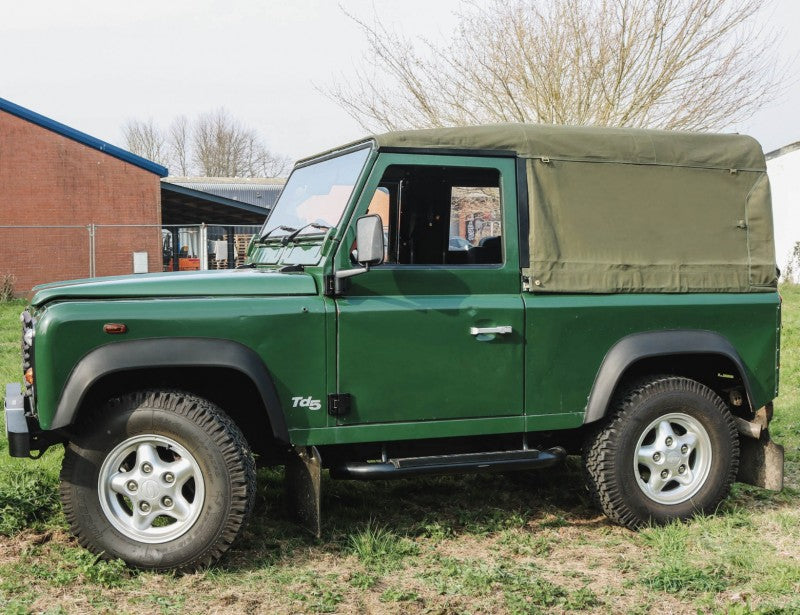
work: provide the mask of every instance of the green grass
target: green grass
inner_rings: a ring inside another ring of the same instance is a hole
[[[371,571],[385,573],[401,567],[404,558],[418,554],[419,550],[417,545],[409,539],[398,536],[390,530],[370,523],[364,529],[348,535],[347,550],[356,556],[365,568]]]
[[[255,514],[243,537],[217,567],[188,576],[130,571],[120,562],[104,562],[81,548],[68,536],[57,498],[58,471],[63,453],[56,447],[38,461],[9,459],[5,440],[0,441],[0,613],[146,612],[152,613],[239,612],[311,613],[349,612],[432,613],[763,613],[800,613],[800,287],[782,287],[784,303],[781,362],[781,390],[771,434],[786,448],[786,489],[778,494],[739,484],[715,514],[636,533],[614,526],[591,507],[583,490],[580,463],[571,458],[565,468],[540,475],[478,475],[369,483],[339,482],[323,477],[323,539],[317,540],[294,525],[286,509],[280,470],[260,470]],[[6,383],[20,378],[18,315],[23,303],[0,304],[0,375]]]
[[[56,521],[60,508],[57,492],[58,488],[58,475],[52,472],[16,464],[4,469],[0,477],[0,535],[11,536],[29,527],[39,527]]]
[[[4,437],[0,439],[0,535],[13,535],[26,528],[41,528],[62,523],[57,493],[58,479],[62,455],[60,450],[56,449],[48,452],[44,458],[35,463],[8,457],[8,442]],[[23,301],[0,302],[0,387],[10,382],[21,381],[21,366],[20,345],[21,327],[19,315],[26,305]],[[4,428],[4,415],[0,412],[0,425]]]

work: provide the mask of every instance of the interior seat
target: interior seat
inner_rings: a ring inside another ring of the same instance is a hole
[[[502,262],[501,236],[493,236],[481,239],[478,246],[470,250],[472,263],[480,264],[498,264]]]

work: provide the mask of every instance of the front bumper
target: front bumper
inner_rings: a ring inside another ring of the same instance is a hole
[[[5,404],[5,419],[6,433],[9,445],[9,454],[13,457],[29,457],[31,450],[31,434],[25,412],[24,396],[19,383],[11,383],[6,385]]]
[[[6,433],[9,444],[9,456],[38,459],[52,445],[65,442],[66,438],[59,430],[49,431],[42,431],[38,421],[31,411],[29,402],[30,398],[23,394],[20,383],[11,383],[6,385],[5,412]],[[37,451],[36,455],[31,453]]]

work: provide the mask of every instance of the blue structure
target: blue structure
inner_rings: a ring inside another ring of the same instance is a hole
[[[168,169],[163,166],[68,126],[0,97],[0,110],[8,113],[92,148],[163,177],[168,176]]]

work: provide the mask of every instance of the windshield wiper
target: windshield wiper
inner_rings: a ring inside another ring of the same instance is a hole
[[[287,245],[288,243],[292,241],[298,236],[300,232],[309,227],[316,228],[320,230],[327,230],[333,227],[325,224],[315,223],[309,223],[297,229],[293,229],[292,233],[283,237],[281,241],[283,245]]]
[[[265,234],[259,237],[259,241],[262,241],[269,237],[271,234],[277,230],[282,230],[288,233],[293,233],[299,230],[292,227],[282,225],[278,225],[269,231]]]

